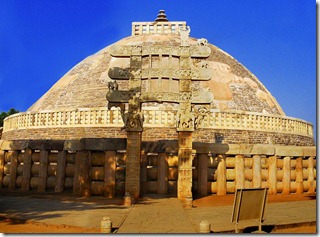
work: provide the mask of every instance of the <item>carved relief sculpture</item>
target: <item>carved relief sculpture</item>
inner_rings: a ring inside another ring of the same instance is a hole
[[[179,33],[181,40],[181,46],[188,46],[190,45],[188,41],[189,37],[189,32],[190,34],[191,30],[189,26],[182,26],[180,27],[179,28]]]

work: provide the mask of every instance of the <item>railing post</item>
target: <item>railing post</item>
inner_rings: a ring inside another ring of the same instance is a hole
[[[269,191],[268,189],[269,194],[277,194],[277,156],[271,156],[268,158],[269,168],[269,178],[268,176]]]
[[[300,157],[296,159],[296,193],[299,194],[303,193],[303,166],[302,157]]]
[[[115,195],[115,185],[116,181],[115,179],[116,161],[116,151],[105,151],[105,177],[104,181],[105,185],[105,190],[104,195],[109,198],[113,198]]]
[[[307,181],[309,186],[308,193],[313,194],[315,192],[314,177],[314,156],[313,158],[312,156],[308,158],[308,181]]]
[[[45,192],[46,190],[47,183],[48,165],[48,156],[49,152],[47,150],[43,150],[41,151],[40,152],[40,165],[39,170],[38,187],[38,192]]]
[[[254,155],[252,159],[253,159],[252,168],[253,175],[252,179],[253,177],[252,183],[253,181],[253,188],[261,188],[262,183],[261,174],[261,156],[259,155]]]
[[[291,157],[284,157],[283,162],[283,174],[282,185],[283,187],[282,194],[290,194],[291,188],[290,190],[291,178],[291,164],[290,166],[291,161]]]
[[[9,158],[11,163],[10,168],[10,175],[9,186],[9,190],[14,190],[16,186],[17,169],[18,161],[18,151],[9,151],[8,154],[10,158]]]
[[[245,180],[244,171],[244,159],[243,155],[236,155],[235,158],[235,168],[236,178],[235,176],[236,188],[239,189],[243,189],[244,187]]]
[[[63,192],[64,190],[64,184],[65,178],[66,166],[67,160],[66,162],[67,151],[60,151],[58,152],[57,165],[57,170],[56,179],[55,192]]]
[[[25,150],[25,152],[23,160],[23,169],[22,186],[22,191],[28,191],[30,188],[31,169],[32,159],[32,150],[28,148],[28,149]]]
[[[226,164],[225,157],[219,156],[219,161],[217,169],[218,174],[217,175],[217,195],[226,195],[227,191],[226,174]]]

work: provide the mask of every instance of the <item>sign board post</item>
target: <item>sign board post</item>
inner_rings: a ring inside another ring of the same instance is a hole
[[[235,233],[239,233],[238,229],[238,225],[239,221],[250,220],[255,220],[259,221],[259,232],[262,232],[262,228],[261,223],[263,219],[264,221],[265,215],[265,207],[267,199],[267,188],[255,188],[251,189],[237,189],[234,201],[232,216],[231,222],[235,224]]]

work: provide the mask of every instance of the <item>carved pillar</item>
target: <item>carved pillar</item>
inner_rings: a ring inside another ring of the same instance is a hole
[[[58,152],[57,163],[57,168],[56,179],[55,192],[63,192],[64,190],[64,186],[66,171],[66,155],[67,151],[60,151]]]
[[[140,160],[141,142],[141,138],[142,132],[138,132],[134,131],[134,132],[127,131],[127,146],[126,150],[127,154],[126,165],[126,177],[125,192],[126,192],[130,193],[131,197],[135,199],[139,198],[140,192]]]
[[[291,178],[291,164],[290,166],[291,161],[291,157],[284,157],[283,162],[283,174],[282,185],[283,187],[282,194],[290,194],[291,188],[290,190]]]
[[[178,158],[178,182],[177,186],[178,190],[178,198],[184,200],[188,197],[192,197],[192,132],[178,132],[178,141],[179,145]]]
[[[254,155],[253,158],[252,170],[253,172],[253,178],[252,183],[253,181],[253,188],[261,188],[262,183],[261,174],[261,156],[259,155]]]
[[[32,150],[30,149],[26,149],[24,154],[23,163],[23,168],[22,185],[22,191],[28,191],[30,188],[31,169],[32,159]]]
[[[115,195],[115,185],[116,181],[115,178],[116,160],[116,151],[106,151],[105,154],[105,177],[104,181],[105,185],[105,196],[109,198],[113,198]]]

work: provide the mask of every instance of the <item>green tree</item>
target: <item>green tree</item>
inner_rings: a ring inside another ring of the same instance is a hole
[[[19,111],[13,108],[12,108],[7,112],[1,112],[0,115],[0,127],[3,127],[3,122],[5,118],[13,114],[18,113],[19,113]]]

